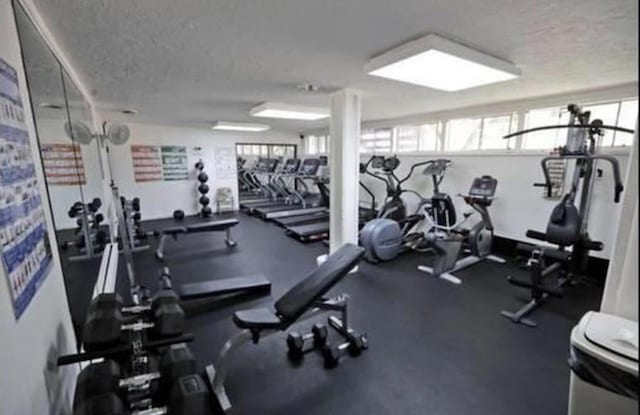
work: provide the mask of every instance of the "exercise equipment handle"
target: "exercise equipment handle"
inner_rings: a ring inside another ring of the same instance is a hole
[[[596,127],[590,124],[574,124],[572,125],[561,125],[545,126],[535,127],[519,131],[505,135],[502,139],[509,139],[517,136],[539,131],[552,129],[575,128],[590,129],[592,128],[605,129],[632,134],[636,131],[629,129],[625,128],[611,125],[599,125]]]

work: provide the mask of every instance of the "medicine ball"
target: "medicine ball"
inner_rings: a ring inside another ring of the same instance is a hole
[[[201,203],[204,207],[205,206],[209,205],[210,201],[210,200],[206,195],[205,197],[204,195],[199,198],[200,205]]]
[[[207,217],[211,215],[212,213],[212,211],[210,207],[208,206],[204,206],[201,210],[201,214],[205,217]]]
[[[183,220],[185,216],[185,214],[183,210],[175,210],[173,213],[173,218],[176,220]]]
[[[200,161],[196,162],[195,164],[195,168],[198,170],[203,170],[204,168],[204,164],[201,159]]]
[[[201,172],[197,177],[197,180],[201,183],[206,183],[208,180],[208,176],[205,172]]]
[[[209,192],[209,186],[207,184],[203,183],[200,186],[199,184],[198,190],[201,194],[205,194]]]

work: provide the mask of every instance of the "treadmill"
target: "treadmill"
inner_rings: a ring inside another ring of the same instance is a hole
[[[309,192],[309,188],[305,180],[315,178],[321,163],[319,159],[312,158],[304,160],[297,171],[289,175],[289,181],[282,181],[283,189],[289,193],[283,204],[272,206],[254,209],[254,214],[266,220],[293,215],[302,211],[309,213],[325,210],[321,194],[313,194]],[[303,190],[298,190],[299,185]]]
[[[277,212],[278,217],[270,217],[271,220],[278,225],[284,227],[320,222],[329,220],[329,204],[330,202],[328,185],[330,179],[324,175],[318,175],[313,180],[317,187],[322,198],[322,209],[318,210],[313,208],[309,209],[300,209],[289,212]]]
[[[297,170],[300,164],[300,160],[296,158],[287,159],[280,169],[276,172],[272,172],[268,179],[268,182],[265,186],[271,195],[271,198],[265,201],[249,202],[244,204],[244,210],[248,213],[253,215],[256,214],[256,209],[266,207],[271,207],[283,205],[291,195],[287,188],[285,179]]]
[[[312,221],[310,216],[309,221],[305,220],[300,222],[293,221],[294,217],[291,223],[284,225],[286,234],[303,242],[308,242],[318,240],[325,239],[329,236],[330,220],[328,210],[324,219],[320,219],[316,221]],[[369,195],[371,199],[371,206],[359,206],[359,227],[361,227],[370,220],[376,217],[376,205],[375,196],[369,188],[360,181],[359,184]],[[361,174],[366,173],[366,166],[361,163],[359,169]],[[326,197],[329,198],[329,192],[325,185]]]
[[[252,183],[259,188],[258,192],[260,193],[246,201],[244,198],[240,202],[240,209],[244,211],[249,210],[251,206],[258,204],[263,204],[274,200],[277,196],[273,189],[270,187],[269,183],[264,183],[256,176],[259,174],[265,175],[269,178],[275,171],[279,162],[279,159],[260,158],[254,167],[250,170],[243,172]]]

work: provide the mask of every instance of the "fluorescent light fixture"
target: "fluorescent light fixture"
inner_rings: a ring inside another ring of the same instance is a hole
[[[274,118],[305,120],[317,120],[329,117],[329,111],[322,108],[318,108],[276,103],[265,102],[251,109],[250,114],[255,117]]]
[[[400,46],[371,59],[365,68],[368,74],[376,76],[447,91],[455,91],[509,80],[519,77],[521,73],[519,69],[511,63],[433,34],[423,37]]]
[[[211,128],[214,130],[236,131],[259,132],[269,130],[270,126],[262,124],[258,124],[235,122],[218,121],[213,124]]]

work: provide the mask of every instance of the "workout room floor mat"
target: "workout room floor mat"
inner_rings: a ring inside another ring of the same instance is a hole
[[[417,265],[429,263],[428,255],[409,253],[392,262],[376,265],[362,263],[358,274],[346,278],[331,294],[345,292],[350,295],[350,322],[356,330],[368,333],[370,348],[357,358],[345,357],[335,369],[325,369],[320,352],[307,354],[301,364],[293,365],[287,358],[286,333],[281,333],[262,340],[258,345],[248,344],[235,355],[226,386],[237,415],[306,414],[380,414],[513,415],[566,413],[569,383],[567,360],[570,331],[585,311],[598,308],[601,288],[590,285],[573,286],[564,298],[552,300],[533,315],[539,325],[535,330],[514,324],[499,315],[501,309],[514,310],[527,300],[528,292],[508,284],[506,276],[526,273],[513,260],[504,265],[484,262],[458,273],[464,284],[457,286],[416,271]],[[167,243],[165,254],[175,284],[262,273],[272,282],[272,296],[227,299],[190,318],[187,329],[197,337],[191,346],[201,369],[215,359],[224,342],[237,331],[231,320],[233,311],[260,306],[271,307],[274,300],[315,267],[316,257],[328,250],[322,243],[302,244],[284,235],[281,228],[255,218],[239,215],[241,223],[231,230],[238,247],[227,249],[221,232],[191,235]],[[95,281],[95,264],[70,266],[70,280],[83,279],[83,284],[67,283],[73,316],[83,316],[73,308],[86,307],[88,280]],[[134,256],[137,277],[140,283],[155,289],[160,267],[150,250]],[[145,222],[145,229],[158,229],[176,224],[173,220]],[[306,333],[316,319],[291,327]],[[126,283],[120,282],[119,289],[126,289]]]

